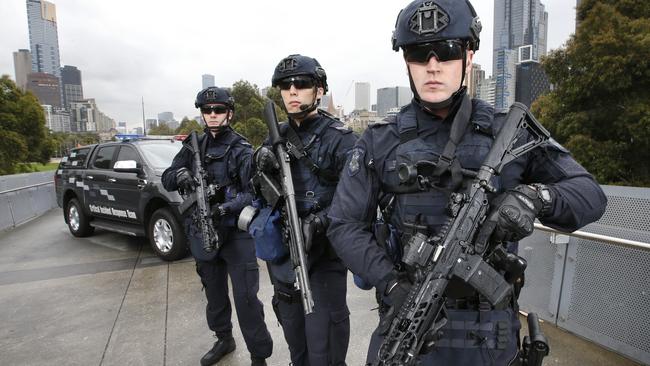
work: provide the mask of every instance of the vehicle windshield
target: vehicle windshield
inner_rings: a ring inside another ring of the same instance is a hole
[[[164,169],[170,166],[175,155],[180,151],[182,144],[180,141],[170,142],[144,143],[140,144],[141,150],[152,168],[157,169]]]

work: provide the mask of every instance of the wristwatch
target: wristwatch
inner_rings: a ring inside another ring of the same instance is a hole
[[[542,208],[539,214],[541,216],[547,213],[550,209],[552,205],[553,198],[553,194],[551,190],[546,185],[538,183],[529,185],[537,192],[538,197],[542,203]]]

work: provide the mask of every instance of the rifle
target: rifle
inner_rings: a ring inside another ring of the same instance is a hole
[[[433,236],[427,236],[419,232],[411,237],[403,258],[404,263],[414,269],[414,283],[402,306],[390,322],[387,333],[379,349],[376,365],[414,365],[423,346],[435,346],[437,332],[448,322],[443,313],[445,299],[444,293],[451,278],[455,276],[468,283],[493,305],[502,302],[511,291],[511,287],[499,272],[483,260],[483,251],[486,243],[478,243],[476,237],[488,213],[488,193],[497,191],[490,184],[492,177],[500,174],[502,167],[512,160],[528,152],[549,139],[549,133],[535,119],[522,103],[515,103],[510,109],[505,121],[484,162],[466,193],[451,193],[448,209],[449,217],[439,232]],[[534,138],[517,147],[513,147],[525,129]]]
[[[210,203],[210,197],[214,196],[218,188],[212,184],[208,184],[207,173],[203,167],[198,144],[198,136],[196,131],[192,131],[189,137],[190,145],[193,152],[194,178],[197,183],[195,190],[187,197],[179,209],[183,214],[192,204],[197,203],[197,208],[193,215],[193,220],[201,230],[203,241],[203,248],[208,254],[220,248],[221,244],[218,233],[214,226],[213,221]]]
[[[298,214],[295,196],[295,192],[290,165],[290,157],[282,140],[279,133],[278,124],[273,101],[268,101],[265,106],[264,111],[264,115],[265,121],[269,130],[269,137],[274,149],[275,154],[280,166],[280,170],[282,185],[282,195],[285,205],[284,214],[289,227],[289,247],[290,255],[296,278],[295,285],[300,292],[304,311],[306,315],[312,313],[314,304],[308,276],[307,262],[305,251],[305,245],[302,230],[302,224]]]

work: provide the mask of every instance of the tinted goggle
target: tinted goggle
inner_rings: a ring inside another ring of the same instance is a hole
[[[297,76],[299,77],[294,77],[283,79],[277,82],[277,86],[282,90],[289,90],[292,84],[296,89],[306,89],[313,88],[316,84],[315,80],[310,77],[304,77]]]
[[[213,106],[204,106],[200,108],[201,112],[204,114],[210,114],[213,112],[217,114],[222,114],[227,113],[229,109],[227,106],[223,105],[215,105]]]
[[[459,60],[463,58],[464,46],[461,42],[449,40],[450,41],[441,41],[405,46],[404,49],[404,57],[407,62],[424,63],[428,63],[431,57],[435,57],[440,62],[455,60]]]

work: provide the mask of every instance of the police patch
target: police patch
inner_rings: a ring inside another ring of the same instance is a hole
[[[446,12],[433,1],[425,1],[417,10],[410,20],[409,27],[411,31],[419,35],[430,33],[438,33],[448,26],[450,22],[450,17]]]
[[[348,165],[348,175],[352,177],[358,173],[360,169],[361,160],[364,152],[363,149],[359,148],[354,148],[351,155]]]

